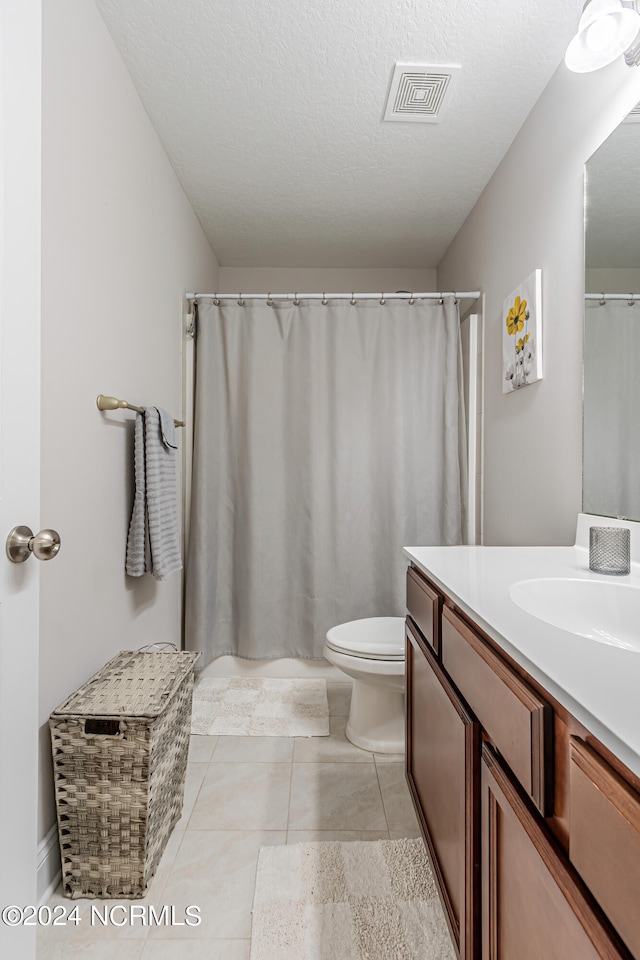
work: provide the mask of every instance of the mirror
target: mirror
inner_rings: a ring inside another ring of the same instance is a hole
[[[640,521],[640,178],[637,173],[640,154],[640,110],[637,106],[586,164],[585,312],[583,455],[583,512]]]

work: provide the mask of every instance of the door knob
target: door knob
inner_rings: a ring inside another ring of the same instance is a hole
[[[14,563],[21,563],[27,560],[32,553],[39,560],[49,560],[54,558],[59,551],[61,543],[60,537],[56,530],[44,529],[34,536],[33,531],[27,526],[21,525],[13,528],[8,535],[6,541],[6,552],[9,559]]]

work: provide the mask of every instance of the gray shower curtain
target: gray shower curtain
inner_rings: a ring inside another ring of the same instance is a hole
[[[203,298],[198,301],[195,430],[191,523],[186,579],[186,640],[188,649],[204,652],[198,668],[224,653],[252,659],[283,657],[320,658],[327,628],[349,620],[380,615],[404,615],[404,545],[461,543],[461,489],[458,434],[458,380],[459,316],[453,297],[438,301],[331,301],[267,302],[247,299],[245,306]]]

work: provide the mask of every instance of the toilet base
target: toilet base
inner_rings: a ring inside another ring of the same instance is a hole
[[[401,684],[391,686],[371,685],[364,681],[354,679],[353,683],[350,713],[346,728],[346,737],[356,746],[371,752],[382,753],[405,753],[404,691]]]

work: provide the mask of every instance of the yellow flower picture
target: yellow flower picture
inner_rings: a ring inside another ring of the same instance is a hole
[[[524,326],[527,314],[527,300],[516,296],[512,306],[507,313],[506,324],[509,335],[514,335],[522,331]]]
[[[542,332],[541,327],[541,270],[536,270],[503,301],[503,324],[502,328],[503,362],[502,391],[506,393],[513,392],[542,378],[541,347]]]

